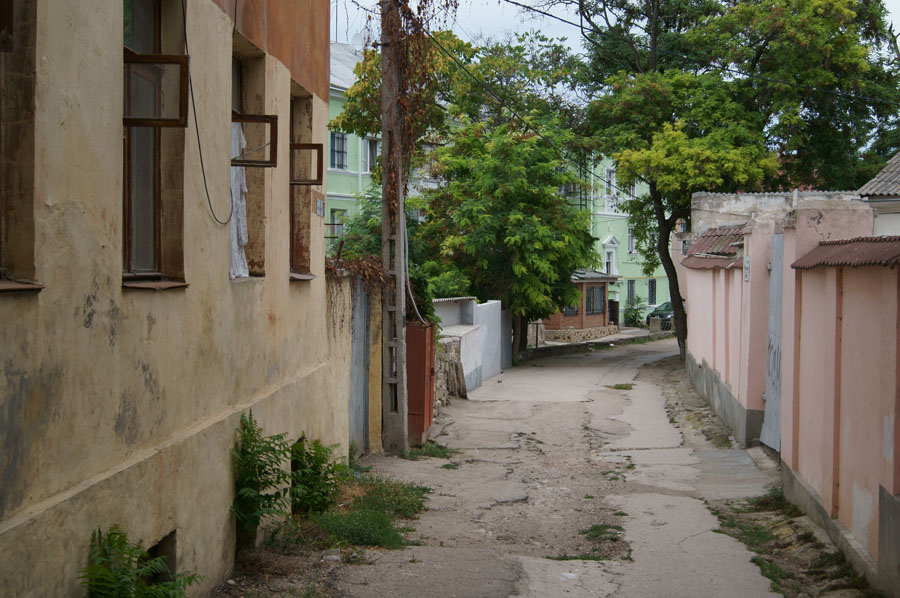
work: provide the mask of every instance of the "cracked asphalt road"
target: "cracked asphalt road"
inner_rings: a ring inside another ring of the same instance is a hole
[[[460,466],[446,469],[447,459],[406,460],[378,455],[365,461],[378,473],[432,487],[427,508],[408,536],[420,544],[397,551],[368,550],[369,564],[347,565],[334,569],[328,583],[340,595],[363,598],[436,596],[464,598],[613,597],[619,598],[774,597],[768,581],[750,561],[752,554],[738,541],[717,532],[718,522],[702,500],[761,495],[778,474],[760,457],[735,448],[716,449],[699,434],[685,435],[669,422],[664,399],[672,391],[672,360],[659,361],[678,353],[674,339],[647,344],[622,346],[603,352],[540,359],[515,367],[488,381],[466,400],[454,401],[437,419],[437,441],[459,451],[449,460]],[[605,531],[598,540],[584,533],[597,524]],[[631,390],[615,390],[611,385],[632,383]]]

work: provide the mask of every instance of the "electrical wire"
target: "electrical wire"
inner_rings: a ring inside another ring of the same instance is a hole
[[[681,53],[663,49],[656,48],[657,53],[679,58],[709,69],[716,70],[739,76],[787,86],[804,90],[873,103],[878,103],[900,107],[900,102],[870,97],[838,90],[828,89],[805,85],[746,72],[736,68],[712,64],[711,59],[707,61]],[[515,0],[501,0],[507,3],[578,28],[584,36],[585,28],[583,24],[574,22],[538,8],[524,4]],[[590,27],[588,32],[608,38],[611,34],[609,32]],[[653,49],[650,45],[640,41],[632,40],[635,45],[647,50]]]
[[[405,282],[411,302],[419,319],[424,324],[428,324],[419,312],[413,292],[409,275],[409,251],[408,228],[405,221],[405,214],[403,214],[402,219],[405,256],[405,265],[404,270]],[[398,224],[400,220],[398,217]]]
[[[203,156],[196,106],[192,82],[192,76],[190,68],[188,71],[188,83],[193,114],[202,176],[207,200],[210,212],[214,220],[221,225],[226,225],[231,221],[234,211],[234,202],[232,197],[230,204],[229,215],[227,219],[223,221],[218,218],[213,207],[209,191]],[[186,11],[185,0],[181,0],[182,9],[185,50],[185,54],[190,56],[188,44],[188,38],[186,22]],[[237,17],[236,9],[237,5],[237,0],[235,0],[235,22]]]

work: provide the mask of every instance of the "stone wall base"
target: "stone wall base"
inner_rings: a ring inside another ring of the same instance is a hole
[[[599,338],[617,333],[619,328],[615,325],[604,326],[580,329],[576,329],[571,327],[556,330],[547,328],[543,331],[546,340],[561,342],[580,342]]]
[[[465,375],[461,361],[460,350],[461,345],[460,337],[443,337],[438,339],[436,344],[435,369],[434,418],[438,415],[441,407],[449,404],[451,398],[467,398]]]
[[[750,446],[758,441],[762,427],[764,411],[747,409],[735,398],[728,387],[720,378],[719,373],[709,366],[705,360],[699,366],[691,353],[686,354],[686,368],[689,380],[699,394],[704,397],[716,413],[731,430],[736,440],[744,447]]]

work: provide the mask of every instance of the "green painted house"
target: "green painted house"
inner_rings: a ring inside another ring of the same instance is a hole
[[[359,197],[370,187],[372,167],[377,164],[381,151],[381,137],[360,137],[354,134],[330,130],[326,153],[327,181],[326,234],[329,250],[333,250],[343,231],[344,218],[359,212]],[[357,46],[332,42],[329,111],[329,122],[342,112],[347,101],[346,92],[356,79],[354,68],[363,56]],[[419,189],[435,185],[435,181],[414,174],[409,184],[409,196],[417,195]]]
[[[615,164],[607,158],[595,163],[593,176],[585,176],[585,187],[579,190],[573,199],[584,209],[590,210],[592,233],[597,240],[597,250],[602,258],[601,270],[609,274],[618,275],[621,279],[609,285],[609,299],[620,303],[620,315],[631,297],[639,297],[647,307],[643,311],[645,316],[655,306],[670,300],[668,280],[661,265],[649,277],[642,272],[642,259],[636,250],[635,241],[627,214],[618,210],[618,203],[629,195],[639,195],[648,191],[643,183],[626,190],[616,183]]]
[[[362,138],[356,135],[331,130],[326,151],[327,181],[326,234],[331,249],[342,233],[344,218],[358,211],[358,196],[366,191],[370,184],[372,167],[376,163],[381,150],[379,138],[370,137]],[[346,92],[356,79],[353,69],[361,59],[361,51],[352,45],[332,42],[331,47],[331,65],[329,111],[329,122],[341,113],[346,103]]]

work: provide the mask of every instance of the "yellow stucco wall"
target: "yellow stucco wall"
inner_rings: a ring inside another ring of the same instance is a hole
[[[229,280],[229,228],[212,220],[205,192],[192,113],[184,137],[183,260],[187,289],[158,292],[122,290],[123,100],[122,3],[105,0],[37,3],[34,179],[34,275],[45,287],[38,295],[0,294],[0,537],[0,594],[12,596],[82,596],[76,572],[85,565],[90,531],[118,524],[147,547],[177,529],[177,566],[210,577],[194,594],[202,594],[231,571],[235,529],[228,510],[234,493],[230,451],[240,414],[251,409],[266,434],[285,433],[292,440],[304,433],[346,453],[348,441],[347,369],[345,351],[350,339],[328,315],[324,269],[324,221],[314,213],[316,197],[324,200],[324,187],[311,189],[310,252],[314,281],[289,282],[288,121],[292,77],[277,58],[265,56],[265,111],[279,116],[278,167],[265,170],[265,278]],[[228,215],[229,203],[232,19],[210,0],[187,2],[187,29],[205,169],[212,205],[221,219]],[[313,95],[313,142],[325,142],[328,99]]]

